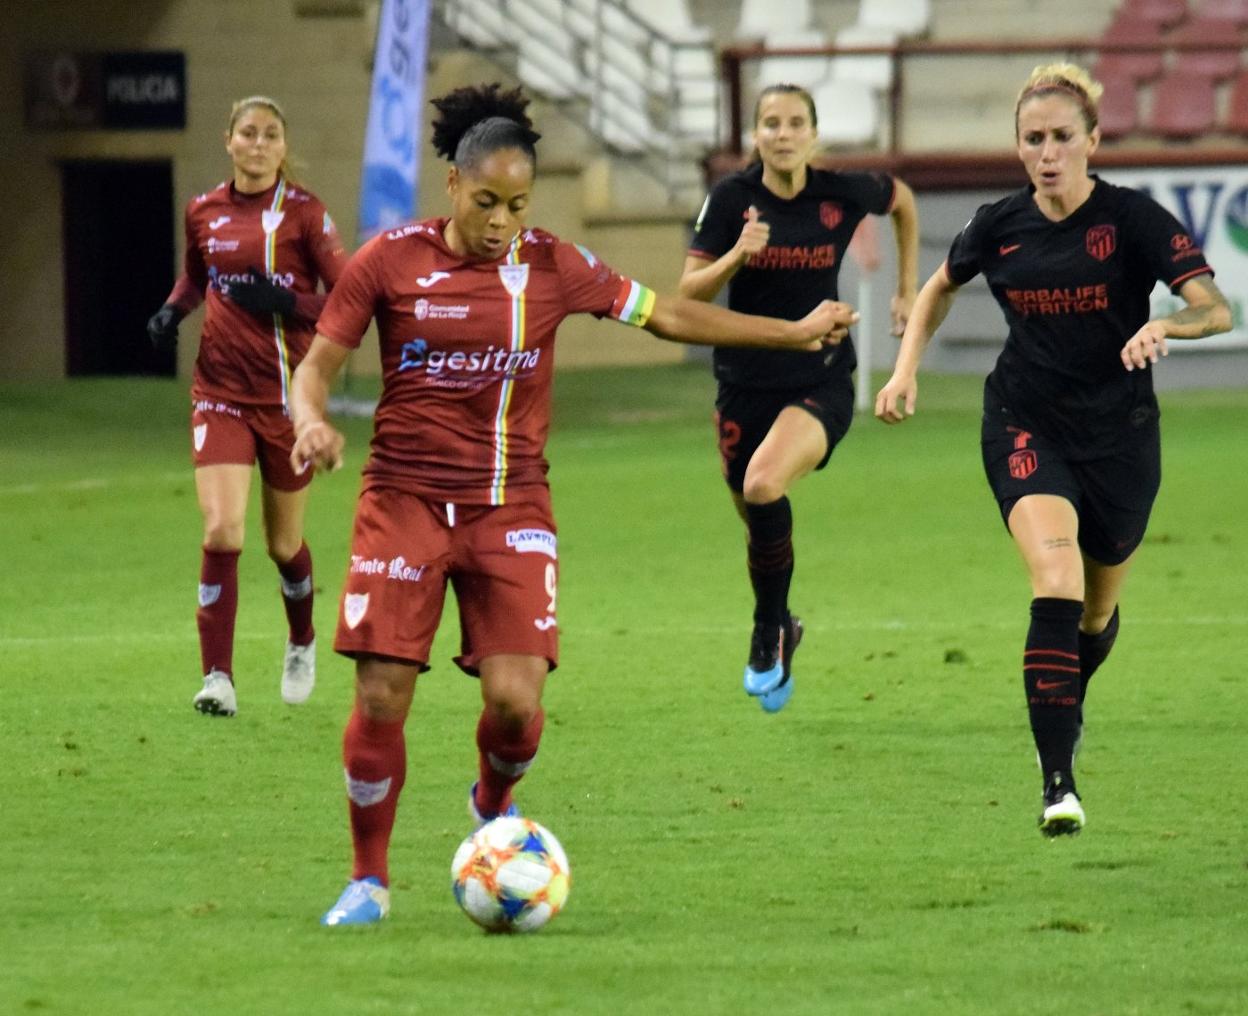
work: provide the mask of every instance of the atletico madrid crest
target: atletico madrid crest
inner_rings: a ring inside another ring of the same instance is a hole
[[[820,203],[819,209],[820,221],[828,230],[833,230],[841,223],[843,216],[843,212],[839,203],[831,201],[824,201]]]
[[[1116,250],[1116,227],[1111,224],[1093,226],[1087,231],[1085,243],[1088,254],[1100,261],[1104,261]]]
[[[1024,480],[1031,476],[1035,471],[1038,465],[1037,455],[1033,449],[1023,449],[1014,452],[1009,456],[1008,463],[1009,472],[1014,479]]]

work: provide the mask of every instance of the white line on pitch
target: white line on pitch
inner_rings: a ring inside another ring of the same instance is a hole
[[[30,483],[5,486],[0,486],[0,496],[9,495],[34,495],[102,490],[112,487],[149,484],[154,481],[163,482],[192,479],[192,472],[189,467],[185,471],[106,477],[81,478],[76,480],[46,483]]]

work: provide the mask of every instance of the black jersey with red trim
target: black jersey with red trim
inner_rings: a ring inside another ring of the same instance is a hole
[[[838,275],[845,252],[860,221],[867,215],[890,212],[896,191],[893,178],[886,174],[848,173],[808,168],[806,187],[792,199],[780,198],[763,184],[761,162],[722,179],[710,192],[697,222],[688,255],[715,261],[735,246],[752,205],[770,229],[768,246],[748,260],[728,283],[728,306],[735,311],[792,320],[801,319],[825,299],[838,299]],[[713,354],[716,379],[745,387],[788,388],[821,383],[838,372],[849,374],[857,364],[852,341],[848,338],[838,345],[815,352],[716,347]]]
[[[1119,356],[1124,345],[1149,319],[1151,293],[1159,280],[1176,292],[1186,280],[1212,271],[1194,240],[1173,216],[1144,193],[1095,178],[1090,198],[1068,217],[1056,223],[1041,215],[1030,186],[992,204],[982,206],[953,242],[944,268],[951,282],[960,286],[982,272],[1009,325],[1007,341],[985,385],[985,403],[998,402],[1022,423],[1062,445],[1072,457],[1090,459],[1105,455],[1158,415],[1151,370],[1126,371]]]

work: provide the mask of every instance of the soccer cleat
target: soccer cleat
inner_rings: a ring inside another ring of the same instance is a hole
[[[306,645],[301,646],[288,642],[286,646],[281,684],[281,697],[284,702],[292,705],[301,704],[308,699],[315,685],[315,638]]]
[[[1046,781],[1043,798],[1044,809],[1039,819],[1039,826],[1042,834],[1048,837],[1078,834],[1086,823],[1086,817],[1072,779],[1061,773],[1053,773]]]
[[[507,809],[499,813],[486,816],[479,811],[475,800],[475,794],[478,784],[474,782],[470,789],[468,804],[468,811],[478,829],[494,819],[501,817],[520,817],[520,812],[513,799]]]
[[[193,703],[195,709],[207,715],[234,716],[237,710],[236,693],[230,676],[222,671],[214,669],[204,679],[202,689],[194,696]]]
[[[777,689],[784,679],[785,629],[784,625],[770,625],[755,623],[752,635],[749,659],[744,671],[743,683],[746,693],[752,696],[760,696]]]
[[[787,703],[793,694],[794,682],[791,670],[792,658],[802,638],[803,627],[799,618],[791,615],[781,657],[782,661],[782,680],[774,689],[759,696],[760,705],[764,712],[775,713],[781,710]]]
[[[366,925],[378,923],[389,914],[390,898],[389,890],[374,875],[361,879],[350,881],[336,903],[321,919],[321,924],[328,926]]]

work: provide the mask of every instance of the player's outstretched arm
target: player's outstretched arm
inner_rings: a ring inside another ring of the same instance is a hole
[[[929,341],[946,316],[958,289],[949,278],[943,264],[929,279],[918,295],[903,334],[893,374],[877,395],[874,415],[882,421],[890,424],[904,421],[915,412],[917,397],[917,374],[922,355]]]
[[[333,471],[341,466],[345,437],[328,422],[325,415],[331,386],[349,356],[349,350],[317,333],[308,352],[293,375],[291,387],[290,412],[296,440],[291,455],[292,466],[298,474],[310,467],[324,471]]]
[[[892,332],[897,337],[902,336],[917,297],[919,230],[917,206],[912,189],[899,179],[894,179],[895,194],[892,208],[890,212],[897,252],[897,290],[890,302],[890,313]]]
[[[654,307],[644,327],[657,337],[692,344],[811,350],[817,350],[824,344],[836,344],[846,337],[849,326],[860,317],[848,304],[825,300],[803,318],[797,321],[743,314],[694,299],[656,295]]]
[[[1166,338],[1193,339],[1211,336],[1229,331],[1233,323],[1232,314],[1225,298],[1209,275],[1200,275],[1186,281],[1180,288],[1179,293],[1187,303],[1186,307],[1166,317],[1149,321],[1124,345],[1120,355],[1126,371],[1157,363],[1159,358],[1168,354]]]

